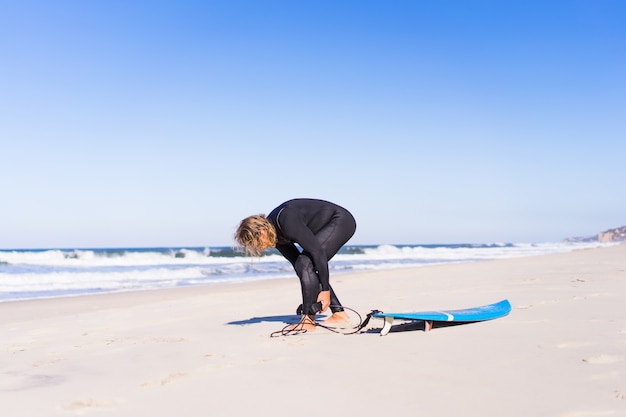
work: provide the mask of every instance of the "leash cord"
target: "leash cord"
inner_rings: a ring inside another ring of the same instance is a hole
[[[374,310],[366,316],[365,321],[363,318],[357,311],[351,308],[343,306],[336,306],[352,312],[358,317],[359,324],[346,328],[326,326],[320,323],[314,322],[315,327],[320,327],[335,333],[346,335],[356,334],[367,325],[373,313],[377,312],[379,310]],[[271,333],[269,337],[292,336],[303,334],[308,331],[304,327],[304,321],[302,320],[294,326],[292,323],[285,326],[280,330]],[[332,305],[328,307],[334,307]]]

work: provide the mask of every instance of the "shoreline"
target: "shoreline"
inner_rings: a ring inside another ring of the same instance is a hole
[[[273,282],[298,282],[294,272],[290,271],[291,277],[278,277],[241,279],[234,281],[230,281],[155,288],[143,288],[105,292],[99,292],[29,298],[0,301],[0,308],[4,305],[10,304],[43,302],[59,300],[71,300],[85,298],[95,298],[118,297],[122,298],[131,297],[147,298],[158,297],[160,292],[182,292],[203,293],[212,289],[218,290],[222,288],[249,286],[266,286]],[[334,280],[350,279],[354,276],[376,274],[383,275],[419,271],[430,268],[451,267],[487,263],[514,261],[540,258],[552,256],[565,255],[582,251],[591,251],[618,246],[626,246],[626,244],[617,244],[612,246],[578,248],[565,252],[526,255],[517,257],[494,259],[484,259],[453,261],[429,264],[405,266],[397,266],[387,269],[381,269],[334,272],[333,276]]]
[[[61,252],[56,250],[44,250],[40,252],[4,253],[0,251],[0,303],[104,293],[111,293],[218,284],[222,282],[231,283],[294,277],[293,270],[281,255],[265,256],[257,260],[246,256],[224,256],[224,251],[218,251],[216,256],[210,256],[204,251],[171,248],[154,250],[149,248],[140,250],[126,249],[104,249],[94,252],[90,250]],[[376,270],[385,271],[442,264],[513,258],[565,252],[587,247],[597,247],[597,245],[554,243],[538,244],[495,244],[408,245],[400,247],[391,245],[379,245],[369,248],[349,246],[346,252],[335,257],[331,264],[331,273],[335,275]]]
[[[305,408],[302,392],[313,385],[320,396],[317,406],[349,415],[442,416],[593,416],[624,415],[626,408],[626,318],[622,313],[626,298],[626,244],[607,247],[527,257],[401,269],[340,274],[331,280],[343,304],[366,315],[370,310],[407,311],[464,308],[509,299],[513,308],[509,316],[491,321],[439,328],[427,333],[419,328],[378,336],[383,321],[373,318],[361,334],[343,336],[320,329],[304,335],[270,338],[270,334],[294,319],[301,292],[296,278],[30,300],[0,302],[0,413],[17,417],[91,415],[168,417],[175,414],[239,416],[257,413],[288,416]]]

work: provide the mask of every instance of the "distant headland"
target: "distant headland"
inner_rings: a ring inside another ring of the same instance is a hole
[[[611,229],[601,232],[594,236],[582,237],[573,237],[565,239],[565,241],[570,242],[600,242],[604,243],[611,242],[626,242],[626,226]]]

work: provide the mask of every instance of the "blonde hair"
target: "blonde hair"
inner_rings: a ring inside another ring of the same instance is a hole
[[[275,247],[277,239],[276,231],[274,227],[263,214],[260,214],[247,217],[241,221],[234,235],[235,240],[240,246],[244,247],[247,252],[253,256],[260,256],[264,249],[268,247]]]

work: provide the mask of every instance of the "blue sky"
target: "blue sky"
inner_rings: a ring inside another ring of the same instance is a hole
[[[626,163],[626,3],[619,1],[423,1],[54,1],[1,1],[0,6],[0,176],[2,196],[0,207],[0,248],[168,246],[229,246],[238,221],[249,214],[267,213],[282,201],[298,196],[332,200],[351,210],[359,222],[354,244],[558,241],[569,236],[588,235],[626,224]]]

